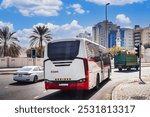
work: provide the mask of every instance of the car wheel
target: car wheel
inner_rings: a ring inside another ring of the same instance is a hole
[[[131,71],[131,68],[127,68],[127,71]]]
[[[119,71],[122,71],[122,68],[119,68]]]
[[[38,80],[38,76],[34,76],[34,78],[33,82],[36,83]]]

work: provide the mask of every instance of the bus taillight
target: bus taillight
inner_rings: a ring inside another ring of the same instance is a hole
[[[84,61],[85,75],[86,79],[90,78],[89,77],[89,70],[88,63],[88,59],[86,58],[83,59]]]

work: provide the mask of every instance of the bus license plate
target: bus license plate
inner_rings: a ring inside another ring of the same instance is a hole
[[[59,86],[68,86],[68,84],[59,84]]]

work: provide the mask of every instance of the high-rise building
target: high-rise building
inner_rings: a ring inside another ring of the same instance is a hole
[[[116,37],[117,31],[110,31],[108,38],[109,40],[108,47],[111,48],[115,46],[116,46]]]
[[[134,30],[133,29],[125,28],[124,35],[124,47],[125,47],[130,51],[134,49],[134,45],[133,34]]]
[[[119,32],[120,30],[120,38],[121,42],[119,43],[121,43],[121,47],[124,47],[124,43],[126,43],[124,41],[126,28],[120,28]]]
[[[93,36],[92,41],[93,41],[108,48],[110,48],[114,46],[118,46],[127,48],[129,51],[133,51],[135,46],[138,46],[141,41],[143,45],[146,44],[150,44],[150,26],[145,28],[141,28],[139,25],[135,25],[134,29],[126,28],[121,28],[115,24],[111,23],[113,22],[108,22],[104,21],[98,23],[92,28],[92,32]],[[107,23],[107,27],[106,25]]]
[[[142,29],[139,25],[135,25],[133,34],[134,46],[138,46],[139,45],[141,41]]]
[[[102,22],[100,22],[95,25],[92,29],[93,35],[93,41],[97,42],[95,43],[99,43],[99,44],[104,46],[108,48],[108,47],[112,46],[109,44],[112,43],[113,45],[114,41],[113,43],[114,40],[112,38],[113,38],[115,34],[115,30],[117,33],[118,26],[117,25],[112,23],[113,22],[110,22],[106,21],[108,22],[104,21]],[[109,38],[109,37],[113,37],[110,39]],[[112,35],[110,35],[111,32]]]
[[[150,24],[149,27],[143,28],[142,33],[142,40],[141,40],[143,45],[148,44],[150,44]]]

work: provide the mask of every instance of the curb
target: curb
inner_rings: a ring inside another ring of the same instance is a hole
[[[118,90],[120,86],[120,85],[124,84],[122,83],[118,85],[113,89],[112,94],[112,100],[118,100]]]
[[[10,75],[16,73],[14,72],[0,72],[0,75]]]
[[[17,69],[13,69],[15,70],[0,70],[0,75],[7,75],[16,73]]]

